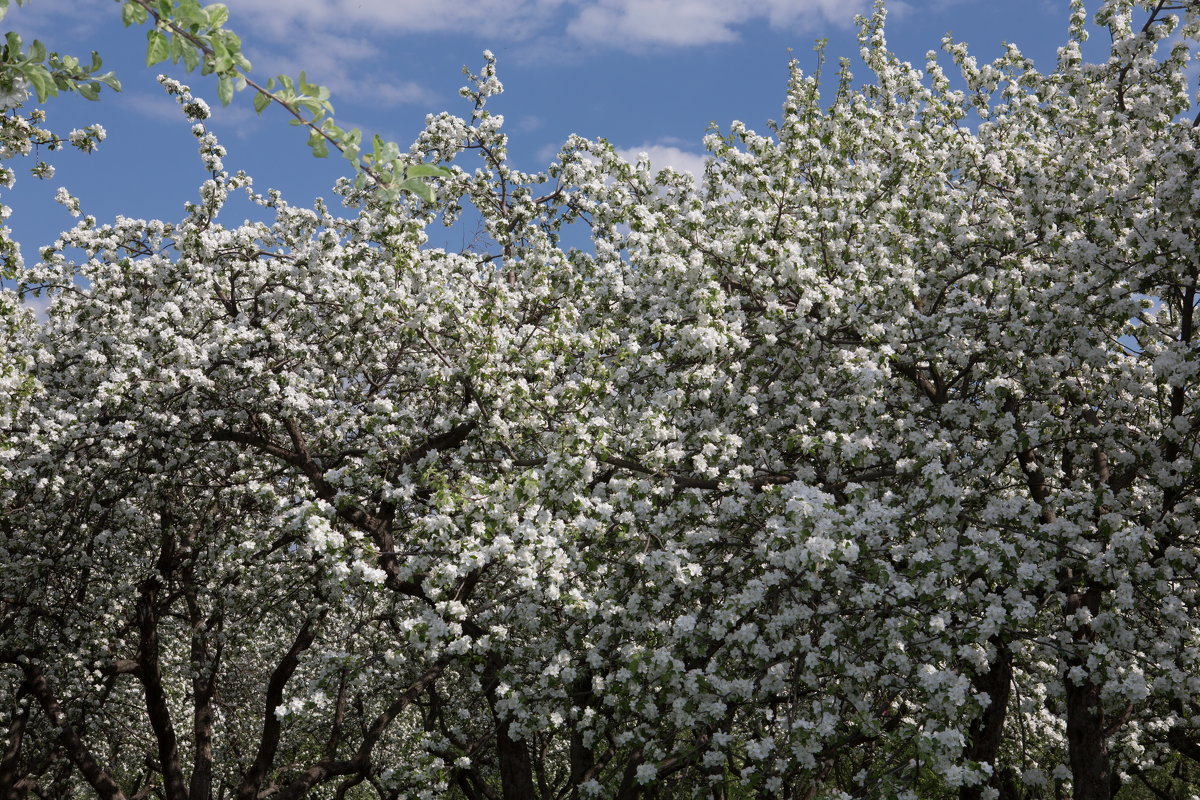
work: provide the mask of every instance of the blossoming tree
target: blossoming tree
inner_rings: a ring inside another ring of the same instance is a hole
[[[862,58],[874,77],[859,90],[846,71],[832,100],[794,66],[781,119],[763,136],[739,124],[710,138],[706,174],[693,178],[622,161],[608,144],[572,138],[546,174],[522,174],[506,163],[503,124],[485,105],[500,88],[491,58],[469,87],[471,117],[434,116],[403,162],[450,164],[437,189],[446,206],[342,184],[348,214],[294,207],[222,167],[223,152],[186,87],[164,81],[193,122],[208,180],[181,222],[83,219],[21,273],[22,290],[50,296],[46,322],[9,329],[0,448],[0,721],[7,730],[0,795],[202,798],[1062,797],[1094,800],[1144,788],[1165,797],[1200,755],[1196,286],[1198,138],[1186,79],[1200,12],[1107,0],[1095,15],[1114,35],[1107,60],[1084,62],[1085,8],[1077,1],[1055,71],[1042,75],[1014,48],[984,66],[951,40],[943,46],[961,80],[931,55],[924,71],[895,59],[884,43],[882,8],[862,24]],[[424,229],[469,205],[483,217],[492,247],[457,254],[427,247]],[[225,227],[218,214],[232,192],[248,192],[275,221]],[[591,237],[582,250],[561,245],[581,229]]]

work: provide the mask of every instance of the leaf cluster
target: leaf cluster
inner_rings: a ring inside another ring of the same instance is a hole
[[[308,144],[315,157],[327,157],[332,146],[354,167],[360,186],[371,180],[387,198],[394,199],[403,193],[412,193],[429,203],[435,200],[434,190],[423,178],[445,178],[450,173],[442,168],[416,165],[407,168],[395,143],[384,143],[376,136],[377,144],[369,154],[362,154],[362,132],[357,129],[346,130],[336,123],[330,89],[310,82],[303,70],[296,79],[285,74],[270,78],[264,87],[250,77],[251,63],[242,55],[240,37],[223,27],[229,16],[228,8],[220,3],[203,6],[196,0],[121,0],[123,20],[127,26],[154,21],[154,26],[147,33],[147,66],[170,60],[174,63],[182,62],[189,72],[199,67],[202,75],[214,74],[217,78],[218,97],[224,106],[231,102],[236,91],[249,88],[255,93],[253,107],[260,114],[273,104],[279,105],[291,115],[290,124],[308,129]]]

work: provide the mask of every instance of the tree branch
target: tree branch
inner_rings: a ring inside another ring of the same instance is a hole
[[[88,748],[68,720],[64,710],[53,694],[43,674],[31,668],[27,668],[27,685],[51,723],[58,731],[58,737],[71,761],[102,800],[126,800],[125,796],[109,773],[100,766]]]
[[[306,620],[289,649],[274,669],[268,683],[260,744],[255,760],[235,792],[238,800],[256,800],[262,782],[273,766],[282,727],[281,719],[276,715],[276,710],[282,703],[284,689],[297,668],[301,654],[310,647],[315,639],[317,625],[324,619],[324,611],[319,617]]]
[[[188,793],[183,777],[178,750],[177,741],[163,685],[159,657],[159,646],[156,605],[159,586],[155,580],[146,580],[139,587],[140,594],[137,606],[137,618],[140,640],[137,660],[139,667],[137,674],[144,688],[147,713],[158,744],[158,754],[164,780],[165,795],[167,800],[188,800]]]
[[[365,778],[370,772],[372,750],[396,716],[415,700],[429,683],[436,679],[447,667],[443,662],[429,669],[390,704],[386,710],[377,716],[365,734],[363,740],[354,757],[348,760],[323,760],[308,768],[301,776],[285,787],[276,796],[278,800],[298,800],[314,787],[331,779],[345,775],[356,775]]]

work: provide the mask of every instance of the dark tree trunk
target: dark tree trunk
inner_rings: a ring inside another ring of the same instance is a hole
[[[992,702],[970,726],[968,742],[964,752],[965,759],[981,763],[990,763],[993,767],[992,779],[985,785],[1001,790],[1001,773],[995,761],[1000,748],[1010,695],[1013,670],[1011,653],[1003,641],[994,635],[991,642],[996,648],[996,658],[987,672],[976,674],[972,679],[973,686],[977,691],[987,693]],[[985,784],[960,788],[959,800],[981,800]]]
[[[29,716],[30,705],[24,705],[18,707],[13,715],[7,734],[4,754],[0,761],[0,798],[6,798],[18,795],[15,789],[24,776],[20,766],[23,739]],[[23,693],[18,693],[19,698]]]
[[[1107,738],[1104,729],[1099,687],[1087,679],[1077,684],[1068,677],[1065,681],[1067,700],[1067,734],[1074,800],[1111,800],[1112,776]]]
[[[592,748],[585,744],[583,734],[577,729],[572,729],[570,736],[569,753],[571,800],[580,800],[579,786],[588,779],[588,775],[595,765],[595,755]],[[592,700],[592,679],[590,671],[585,670],[576,679],[570,688],[577,707],[582,711],[590,705]]]
[[[98,762],[68,720],[64,709],[53,694],[44,676],[32,668],[26,667],[27,684],[33,696],[37,699],[49,722],[58,728],[58,738],[71,762],[79,771],[101,800],[126,800],[125,796],[111,776]]]
[[[496,707],[495,689],[499,684],[500,660],[494,657],[489,660],[484,673],[484,689],[493,720],[497,761],[501,780],[502,800],[533,800],[537,797],[528,747],[525,742],[513,739],[509,734],[509,722],[500,715]]]
[[[528,750],[525,742],[512,739],[508,732],[509,723],[493,713],[496,737],[496,750],[499,767],[503,800],[532,800],[537,797],[534,784],[532,767]]]
[[[137,606],[137,620],[140,637],[138,656],[138,676],[143,685],[147,715],[157,743],[157,748],[163,779],[163,789],[167,800],[188,800],[188,789],[183,776],[177,738],[171,716],[159,660],[158,610],[157,606],[160,587],[156,579],[142,581],[139,587],[140,595]]]
[[[1075,630],[1075,641],[1080,651],[1068,663],[1068,670],[1064,678],[1067,709],[1066,729],[1073,788],[1073,800],[1111,800],[1113,784],[1106,726],[1100,687],[1089,674],[1077,680],[1071,677],[1071,668],[1086,665],[1086,650],[1092,639],[1091,627],[1080,627]],[[1092,585],[1085,590],[1069,595],[1065,610],[1071,615],[1081,608],[1086,608],[1094,615],[1098,612],[1100,603],[1100,590]]]

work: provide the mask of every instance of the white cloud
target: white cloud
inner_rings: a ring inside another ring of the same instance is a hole
[[[252,14],[260,24],[255,27],[278,37],[289,34],[297,25],[330,28],[341,28],[364,25],[411,33],[471,30],[477,33],[514,39],[524,38],[524,34],[542,26],[567,0],[290,0],[283,4],[277,0],[234,0],[228,4],[235,14]]]
[[[39,38],[51,49],[62,48],[67,49],[64,44],[92,43],[96,18],[109,17],[113,14],[113,3],[102,0],[41,0],[22,8],[11,8],[4,20],[5,29],[15,30],[25,38]],[[75,52],[76,56],[85,57],[87,52]]]
[[[659,143],[655,144],[646,144],[640,147],[618,149],[618,154],[629,163],[637,163],[644,155],[648,160],[653,173],[668,167],[682,173],[690,174],[698,181],[703,177],[705,162],[707,157],[705,153],[688,151],[671,144]]]
[[[522,114],[517,116],[511,126],[512,130],[523,133],[529,133],[540,129],[544,124],[542,118],[535,114]]]
[[[182,127],[190,127],[190,123],[180,108],[179,104],[164,91],[156,92],[131,92],[127,90],[119,95],[114,95],[113,102],[146,118],[162,122],[176,124]],[[203,88],[197,84],[197,92],[203,95]]]
[[[575,39],[599,45],[638,49],[647,46],[695,46],[737,40],[740,26],[763,19],[775,28],[808,30],[823,24],[848,25],[856,14],[868,11],[870,0],[292,0],[284,4],[275,0],[230,0],[234,14],[254,17],[253,29],[294,43],[298,31],[323,33],[365,28],[399,33],[470,32],[478,35],[509,40],[527,41],[539,35],[561,36],[564,32]],[[317,47],[295,46],[292,51],[302,53],[305,63],[331,55]]]
[[[645,45],[695,46],[732,41],[738,38],[738,26],[763,18],[774,28],[788,29],[793,28],[809,29],[823,23],[849,25],[855,14],[867,11],[867,0],[599,0],[585,6],[567,28],[568,32],[578,38],[603,44],[627,47]]]
[[[208,99],[212,116],[208,126],[219,135],[233,134],[240,138],[249,137],[259,126],[259,117],[250,107],[248,102],[239,103],[236,98],[231,106],[222,106],[215,100],[215,83],[210,79],[201,79],[190,82],[195,95]],[[111,102],[147,119],[178,127],[182,130],[189,130],[191,125],[177,102],[163,91],[155,92],[132,92],[128,90],[120,94],[113,94]]]
[[[363,36],[344,35],[321,29],[315,30],[306,27],[291,31],[287,36],[289,46],[286,52],[270,49],[264,52],[253,50],[249,53],[256,74],[265,75],[285,74],[295,78],[303,69],[311,81],[318,82],[330,88],[335,104],[338,98],[367,102],[381,106],[392,106],[408,103],[433,102],[433,93],[413,81],[381,81],[377,73],[360,69],[359,63],[372,59],[379,60],[382,56],[377,46]]]
[[[579,39],[614,45],[645,43],[673,45],[706,44],[726,42],[737,38],[730,25],[736,21],[736,3],[714,2],[706,0],[603,0],[580,10],[579,15],[567,25],[567,32]]]
[[[40,324],[44,324],[48,319],[48,311],[53,299],[47,295],[35,296],[27,296],[22,299],[22,303],[28,308],[33,311],[36,321]]]

